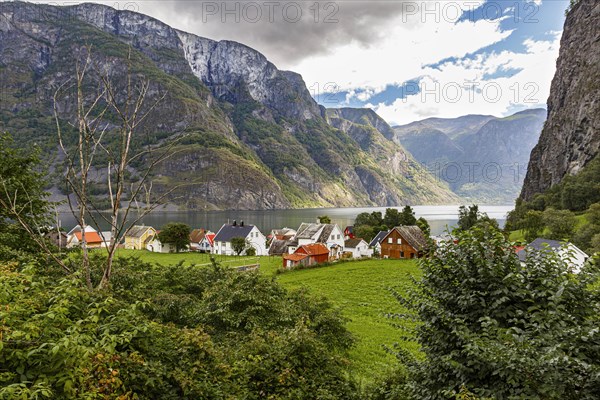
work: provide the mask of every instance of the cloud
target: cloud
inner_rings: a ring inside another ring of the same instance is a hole
[[[471,58],[449,61],[435,68],[424,68],[419,85],[420,93],[400,99],[389,105],[381,104],[368,104],[388,121],[397,124],[401,124],[434,116],[450,118],[468,114],[505,115],[518,109],[534,107],[544,107],[549,94],[551,81],[555,70],[555,61],[558,55],[560,34],[555,32],[550,40],[538,40],[526,39],[523,43],[526,50],[522,52],[508,51],[483,53]]]
[[[462,58],[469,54],[499,42],[511,35],[512,30],[501,30],[502,18],[491,21],[483,19],[477,21],[465,20],[459,22],[443,18],[436,20],[434,16],[424,19],[417,14],[418,23],[410,24],[402,22],[410,20],[406,15],[396,15],[384,37],[366,48],[357,43],[351,42],[330,49],[329,54],[309,56],[298,63],[293,69],[303,75],[305,81],[309,87],[318,86],[322,87],[333,82],[342,92],[360,88],[371,89],[371,94],[377,94],[389,85],[400,85],[406,80],[423,75],[423,71],[429,65],[437,64],[441,60],[452,58]]]

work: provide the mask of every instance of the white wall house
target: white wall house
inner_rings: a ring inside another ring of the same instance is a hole
[[[352,254],[352,258],[358,258],[369,257],[369,258],[373,256],[373,249],[369,248],[369,244],[364,240],[359,238],[349,239],[345,241],[344,252]]]
[[[214,239],[213,254],[226,255],[236,255],[236,254],[231,245],[231,240],[234,238],[240,237],[245,239],[249,247],[254,248],[257,256],[269,255],[266,246],[266,238],[255,225],[245,225],[243,221],[238,225],[236,221],[232,224],[224,224],[217,233]],[[245,254],[245,251],[240,254]]]
[[[523,249],[517,253],[522,263],[526,261],[528,254],[533,251],[553,251],[557,253],[561,259],[565,260],[572,268],[573,272],[578,273],[587,261],[589,257],[588,255],[573,244],[569,242],[563,242],[541,238],[537,238]]]
[[[288,253],[291,254],[295,252],[300,246],[318,243],[324,244],[330,251],[330,258],[337,259],[343,253],[345,240],[343,232],[337,224],[303,223],[302,223],[298,229],[296,235],[290,241],[288,248]]]
[[[170,253],[175,251],[174,247],[173,249],[169,244],[164,244],[159,240],[158,235],[155,235],[154,237],[147,242],[146,247],[147,250],[152,252],[163,253]]]

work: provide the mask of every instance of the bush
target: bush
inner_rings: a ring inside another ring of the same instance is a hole
[[[135,259],[118,258],[114,266],[111,292],[88,291],[81,283],[82,279],[76,275],[58,280],[30,267],[20,271],[15,264],[0,266],[0,304],[7,305],[0,308],[0,366],[0,398],[81,398],[160,399],[270,398],[293,399],[305,398],[354,399],[357,388],[347,375],[345,353],[354,341],[345,327],[345,320],[325,301],[309,297],[303,292],[288,293],[275,282],[256,273],[241,273],[215,265],[207,268],[176,266],[155,267]]]
[[[402,301],[411,307],[422,322],[416,333],[425,356],[423,360],[412,360],[408,388],[415,399],[432,399],[453,398],[461,393],[462,398],[481,397],[503,399],[529,398],[542,399],[595,399],[600,391],[600,336],[598,332],[600,297],[597,289],[600,273],[596,265],[588,265],[577,275],[572,274],[570,266],[553,252],[532,253],[523,266],[509,243],[499,232],[476,229],[457,233],[458,244],[444,243],[432,257],[421,260],[423,275],[416,292]]]

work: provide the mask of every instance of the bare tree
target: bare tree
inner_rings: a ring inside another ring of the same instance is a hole
[[[174,147],[181,138],[172,141],[167,145],[154,147],[148,144],[138,151],[133,151],[133,141],[141,139],[137,135],[141,125],[165,97],[166,93],[161,94],[151,104],[146,105],[151,83],[142,77],[133,75],[131,47],[128,52],[125,84],[120,86],[113,80],[109,68],[103,68],[93,62],[91,47],[85,47],[84,60],[76,63],[75,77],[68,80],[57,89],[54,95],[54,112],[60,148],[66,158],[66,184],[75,197],[76,205],[68,196],[70,208],[81,228],[83,267],[88,287],[92,288],[88,246],[85,231],[89,220],[98,226],[101,220],[110,225],[111,239],[106,247],[107,255],[98,288],[108,287],[112,273],[112,266],[120,238],[126,235],[129,230],[145,216],[159,206],[163,200],[180,186],[175,186],[158,197],[151,203],[151,173],[155,166],[174,154]],[[72,88],[76,88],[77,106],[77,140],[74,146],[67,143],[61,125],[59,107],[61,95]],[[105,216],[89,194],[90,171],[100,166],[96,159],[99,154],[106,156],[107,183],[110,212]],[[133,163],[141,159],[147,164],[131,181],[127,177]],[[145,196],[145,207],[132,216],[138,196]],[[85,93],[86,84],[93,79],[98,86],[96,93]],[[110,116],[119,121],[115,124],[107,122],[105,117]]]

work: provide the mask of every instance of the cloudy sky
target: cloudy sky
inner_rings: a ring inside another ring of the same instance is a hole
[[[133,10],[153,16],[176,28],[211,38],[239,41],[260,51],[278,67],[299,72],[317,101],[328,107],[372,107],[391,124],[400,124],[433,116],[452,117],[468,114],[506,115],[528,107],[544,107],[555,68],[567,0],[440,0],[334,1],[230,1],[169,0],[165,1],[102,1],[116,8]]]

